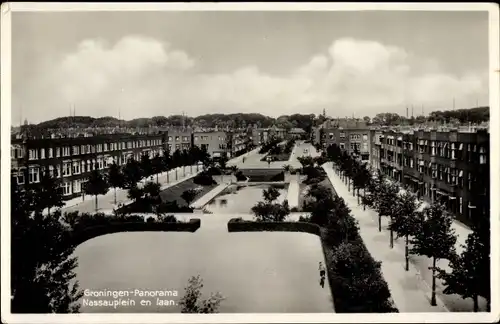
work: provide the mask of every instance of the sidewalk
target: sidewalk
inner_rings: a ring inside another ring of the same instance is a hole
[[[357,204],[357,198],[352,196],[352,192],[347,191],[347,187],[335,173],[330,163],[325,163],[323,167],[336,191],[338,195],[344,198],[345,202],[350,209],[353,216],[359,223],[360,230],[360,234],[368,250],[374,259],[382,262],[381,269],[383,276],[387,283],[391,292],[392,298],[399,312],[446,312],[448,310],[438,298],[438,306],[430,306],[430,290],[422,279],[414,266],[410,265],[410,271],[404,271],[404,247],[402,251],[397,245],[403,242],[395,242],[394,250],[389,248],[389,232],[384,228],[381,233],[378,230],[378,219],[375,212],[368,209],[364,212],[362,206]]]

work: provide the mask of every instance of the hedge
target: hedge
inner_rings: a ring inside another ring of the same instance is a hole
[[[114,222],[104,225],[89,227],[82,230],[73,232],[73,241],[76,246],[90,239],[103,235],[121,232],[133,232],[156,231],[166,231],[189,232],[195,232],[201,225],[201,220],[197,218],[196,219],[192,219],[188,222],[133,222]]]
[[[239,218],[232,218],[228,223],[228,232],[251,232],[268,231],[291,232],[303,232],[313,234],[320,236],[320,227],[315,224],[303,222],[264,222],[246,221]]]

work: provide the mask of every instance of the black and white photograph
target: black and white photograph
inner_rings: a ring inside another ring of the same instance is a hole
[[[194,322],[343,322],[347,321],[394,322],[493,322],[500,317],[498,286],[498,236],[498,145],[499,99],[498,5],[483,3],[437,5],[427,4],[356,4],[284,3],[173,3],[167,4],[113,3],[3,3],[1,8],[2,142],[1,195],[2,217],[2,323],[101,323]]]

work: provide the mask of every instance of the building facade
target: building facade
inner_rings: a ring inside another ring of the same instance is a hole
[[[193,133],[193,144],[201,148],[206,148],[207,152],[213,157],[220,157],[224,155],[227,156],[230,151],[230,146],[228,142],[230,140],[230,136],[224,131],[198,131]]]
[[[169,129],[168,133],[167,144],[167,148],[171,154],[177,150],[189,150],[192,146],[194,142],[194,135],[193,130],[189,129]]]
[[[370,131],[368,128],[360,129],[329,128],[328,128],[321,128],[321,138],[320,142],[325,148],[333,144],[337,145],[342,149],[346,151],[350,154],[356,154],[361,157],[362,161],[368,161],[370,154]]]
[[[65,199],[69,199],[83,194],[83,185],[86,181],[91,171],[95,169],[104,171],[114,162],[123,166],[130,157],[139,160],[144,153],[152,157],[157,154],[163,155],[167,133],[159,132],[156,133],[130,134],[108,134],[104,135],[58,138],[13,138],[11,142],[11,173],[19,185],[23,187],[38,183],[45,172],[58,179]]]
[[[371,164],[389,177],[406,185],[420,197],[429,202],[439,201],[445,204],[446,208],[460,219],[467,223],[473,223],[477,217],[489,217],[489,134],[485,129],[473,132],[460,132],[456,130],[446,131],[427,131],[421,130],[410,132],[400,132],[388,130],[382,131],[374,131],[372,135],[372,151]]]

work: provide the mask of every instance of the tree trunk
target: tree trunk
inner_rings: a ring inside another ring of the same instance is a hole
[[[159,181],[159,173],[156,173],[156,182],[158,185]]]
[[[409,245],[409,240],[408,235],[405,235],[405,270],[408,271],[409,271],[409,248],[408,243]]]
[[[393,238],[392,220],[392,215],[390,218],[390,248],[392,249],[394,247]]]
[[[186,167],[184,164],[183,169],[183,177],[185,177],[186,176],[185,171],[185,167]]]
[[[114,187],[114,203],[116,206],[117,201],[116,192],[116,189],[118,188]]]
[[[437,305],[436,298],[436,280],[435,275],[436,259],[437,258],[433,257],[433,261],[432,276],[432,291],[431,302],[431,306],[435,306]]]
[[[192,174],[193,173],[192,168],[192,164],[190,164],[190,173]]]
[[[175,168],[176,182],[178,179],[178,167]]]
[[[95,195],[95,210],[97,213],[98,209],[98,195]]]
[[[478,295],[475,295],[471,298],[473,298],[473,310],[474,312],[478,312],[479,308],[478,301]]]
[[[379,213],[378,220],[378,224],[379,226],[378,227],[380,233],[381,231],[381,219],[382,217]]]
[[[169,182],[169,174],[170,170],[167,170],[167,185]]]

